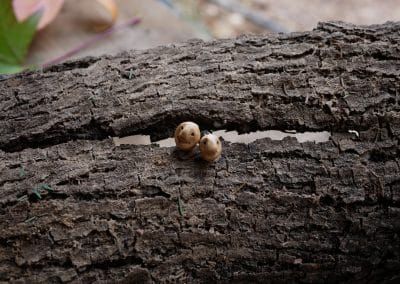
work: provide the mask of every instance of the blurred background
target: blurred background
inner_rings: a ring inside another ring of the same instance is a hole
[[[95,1],[91,0],[66,0],[57,16],[50,24],[36,33],[26,58],[26,64],[41,64],[59,58],[61,62],[66,58],[70,59],[90,55],[115,54],[124,50],[137,49],[144,49],[194,38],[208,39],[233,37],[245,33],[257,33],[304,31],[314,29],[319,21],[340,20],[357,24],[375,24],[400,20],[400,0],[255,0],[114,0],[119,13],[113,24],[116,29],[110,33],[97,39],[92,38],[99,34],[98,28],[101,24],[110,23],[110,13]],[[140,17],[141,21],[133,25],[123,25],[134,16]],[[70,51],[83,44],[86,48],[79,48],[69,55]]]

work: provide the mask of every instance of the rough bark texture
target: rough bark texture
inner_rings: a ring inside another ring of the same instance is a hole
[[[195,41],[144,51],[134,51],[110,58],[91,58],[59,65],[37,72],[22,74],[0,80],[0,281],[23,282],[70,282],[83,283],[109,281],[134,282],[291,282],[400,282],[400,118],[398,97],[400,73],[400,23],[361,27],[338,23],[322,23],[313,32],[262,36],[245,36],[238,39],[208,42]],[[192,120],[209,129],[227,128],[242,131],[269,129],[326,130],[333,132],[331,140],[324,143],[299,143],[294,138],[281,141],[259,140],[249,145],[224,143],[223,157],[217,162],[209,164],[202,161],[194,154],[183,154],[172,148],[160,148],[154,145],[114,147],[108,136],[123,136],[136,133],[149,134],[155,139],[167,137],[182,120]],[[41,199],[33,192],[36,187],[41,193]],[[358,135],[347,131],[356,130]]]

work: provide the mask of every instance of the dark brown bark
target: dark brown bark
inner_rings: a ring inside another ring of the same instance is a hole
[[[398,97],[400,73],[400,23],[363,27],[337,23],[321,23],[315,31],[283,35],[245,36],[237,39],[208,42],[195,41],[144,51],[133,51],[111,58],[90,58],[51,67],[40,72],[25,73],[0,80],[0,281],[43,282],[93,282],[97,281],[148,282],[178,281],[195,282],[393,282],[400,280],[400,118]],[[172,148],[160,148],[154,145],[115,147],[108,137],[142,133],[155,139],[168,137],[178,122],[192,120],[209,129],[235,129],[242,132],[268,129],[327,130],[332,132],[331,140],[324,143],[298,143],[296,139],[277,141],[262,139],[248,145],[224,143],[223,156],[217,163],[207,164],[194,155],[185,155]],[[31,190],[42,187],[40,200]],[[347,131],[356,130],[360,136]]]

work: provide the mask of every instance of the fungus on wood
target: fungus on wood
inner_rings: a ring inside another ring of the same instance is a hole
[[[336,22],[320,23],[315,30],[308,32],[251,36],[205,42],[197,40],[143,51],[130,51],[114,57],[87,58],[1,79],[0,86],[0,282],[59,282],[88,283],[97,281],[150,282],[176,281],[197,283],[214,282],[228,283],[271,282],[395,282],[400,280],[400,115],[399,111],[400,53],[400,22],[369,26],[357,26]],[[203,129],[235,129],[242,132],[261,130],[331,131],[330,141],[319,143],[299,143],[294,137],[278,141],[263,139],[247,144],[223,142],[223,156],[214,164],[183,155],[173,148],[161,148],[154,145],[123,145],[116,148],[109,137],[147,133],[154,140],[171,136],[176,126],[186,120],[195,121]]]

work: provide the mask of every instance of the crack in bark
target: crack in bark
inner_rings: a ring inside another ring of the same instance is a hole
[[[242,37],[235,40],[189,43],[168,47],[163,49],[157,48],[149,52],[137,51],[103,59],[89,58],[48,68],[45,73],[27,73],[4,79],[0,105],[4,111],[2,116],[5,120],[0,128],[0,149],[9,152],[19,151],[26,148],[45,147],[78,139],[103,139],[109,136],[123,136],[141,133],[152,135],[152,139],[166,138],[173,132],[173,124],[187,119],[199,121],[203,127],[214,129],[217,121],[220,128],[236,129],[242,132],[253,130],[280,129],[287,127],[301,131],[310,130],[327,130],[344,131],[357,127],[361,130],[366,130],[374,126],[375,115],[374,111],[380,103],[371,96],[357,102],[359,108],[365,104],[365,110],[352,109],[349,105],[349,113],[325,113],[322,108],[326,91],[336,93],[334,86],[315,93],[317,105],[311,106],[307,102],[310,91],[302,82],[306,77],[320,80],[346,76],[346,88],[347,98],[337,97],[342,110],[349,104],[349,99],[355,100],[370,84],[366,79],[372,76],[377,79],[373,85],[377,92],[390,89],[396,90],[395,80],[386,82],[382,79],[399,79],[399,74],[386,67],[395,67],[396,62],[391,59],[399,57],[397,49],[388,48],[387,37],[391,38],[392,43],[398,39],[392,34],[397,23],[353,29],[343,24],[320,24],[318,29],[309,33],[273,36],[270,40],[260,37]],[[255,85],[269,87],[267,100],[260,105],[260,98],[252,98],[249,93]],[[384,111],[388,112],[396,101],[394,92],[389,92]],[[288,80],[294,83],[295,95],[289,94],[287,87],[283,94],[280,89]],[[28,111],[24,106],[29,104],[28,116],[21,116],[22,122],[12,121],[13,115]],[[362,32],[376,34],[373,42],[366,42]],[[134,78],[121,77],[121,70],[134,71]],[[92,119],[70,122],[79,117],[84,117],[88,110]],[[44,119],[54,125],[47,128],[40,125]],[[390,114],[383,119],[390,124],[394,116]],[[269,69],[279,73],[269,75],[263,71]],[[24,84],[40,81],[42,86]],[[396,129],[393,137],[398,137],[400,131]],[[319,62],[320,68],[309,67]],[[65,105],[60,107],[59,101],[64,101]],[[338,59],[337,46],[341,54]],[[318,86],[323,89],[323,81]],[[81,105],[75,103],[78,98]]]

